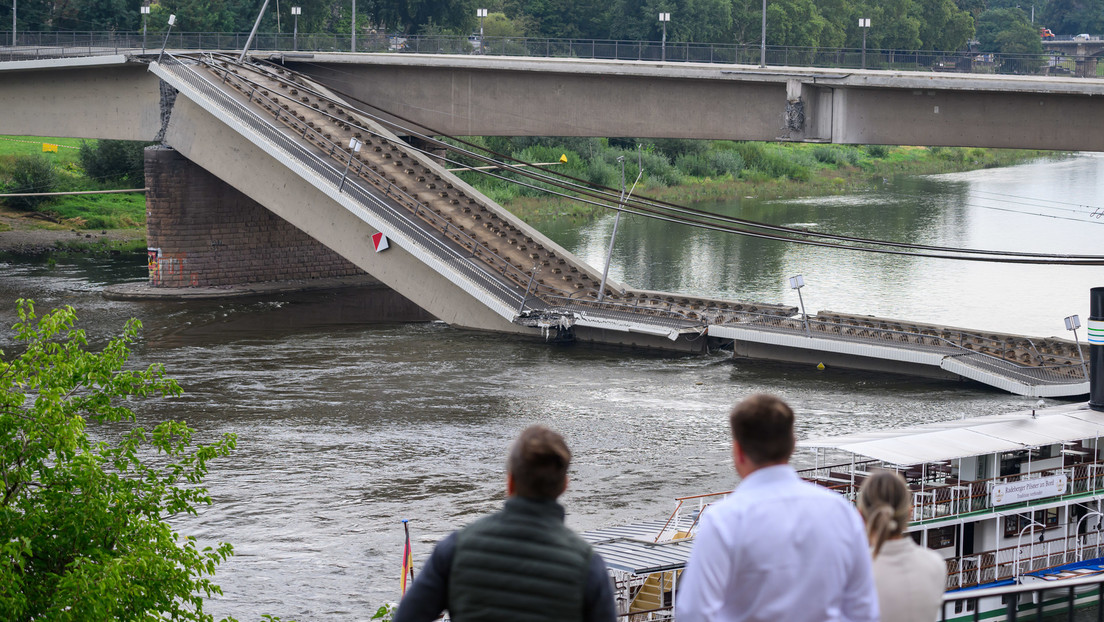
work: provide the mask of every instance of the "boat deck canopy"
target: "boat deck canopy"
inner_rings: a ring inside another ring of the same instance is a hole
[[[593,545],[600,542],[617,539],[630,539],[651,542],[655,541],[665,527],[669,530],[680,531],[688,531],[692,525],[697,512],[695,510],[679,517],[677,520],[667,521],[661,520],[645,521],[628,525],[611,527],[583,532],[579,534],[585,541]]]
[[[593,544],[594,550],[602,556],[608,568],[639,575],[645,575],[658,572],[683,569],[689,558],[693,543],[692,539],[687,539],[656,543],[627,539],[615,539]]]
[[[920,425],[889,431],[862,432],[848,435],[804,440],[797,444],[801,448],[838,450],[900,466],[938,462],[973,456],[999,453],[1094,438],[1104,435],[1104,412],[1090,410],[1084,402],[1038,410],[999,415],[991,415]]]

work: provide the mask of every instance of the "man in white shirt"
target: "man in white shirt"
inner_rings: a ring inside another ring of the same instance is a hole
[[[871,570],[871,560],[860,514],[840,495],[800,479],[788,462],[795,446],[793,411],[783,401],[771,395],[755,395],[736,405],[730,413],[735,468],[742,480],[731,495],[704,510],[689,561],[679,582],[675,617],[678,622],[748,622],[752,621],[819,622],[833,621],[876,622],[879,618],[877,596]]]

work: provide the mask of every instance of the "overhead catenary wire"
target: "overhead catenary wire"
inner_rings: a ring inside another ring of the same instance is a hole
[[[636,198],[626,203],[625,212],[663,221],[747,236],[840,249],[934,258],[1015,263],[1077,265],[1104,265],[1104,256],[1021,252],[924,245],[831,234],[732,217],[661,201]],[[357,112],[383,125],[478,161],[495,165],[521,176],[565,190],[578,193],[591,198],[582,199],[485,171],[475,172],[559,196],[610,209],[617,209],[613,189],[594,185],[569,175],[553,171],[554,177],[542,171],[524,170],[436,138],[445,135],[367,103],[352,95],[329,86],[334,93],[426,130],[429,134],[361,110]],[[447,137],[451,140],[514,162],[521,160],[480,147],[462,139]],[[472,165],[441,157],[437,154],[405,144],[406,148],[412,148],[429,156],[472,169]],[[784,235],[767,234],[733,226],[729,224],[788,234]],[[329,98],[326,94],[315,92],[316,96]],[[841,244],[818,240],[832,240],[849,244]],[[374,134],[370,129],[357,127]]]

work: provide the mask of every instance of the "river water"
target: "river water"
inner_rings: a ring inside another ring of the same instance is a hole
[[[754,391],[779,393],[796,408],[802,438],[1029,408],[1035,401],[965,384],[734,360],[723,355],[671,356],[538,344],[453,329],[442,324],[367,325],[344,321],[345,294],[294,295],[235,302],[112,302],[101,297],[104,285],[145,278],[145,258],[58,259],[56,265],[10,259],[0,274],[0,324],[13,324],[15,298],[32,297],[40,310],[70,303],[95,341],[116,332],[128,317],[139,317],[146,327],[133,359],[138,364],[162,363],[186,391],[182,398],[138,405],[139,420],[148,425],[167,417],[184,419],[207,440],[231,431],[240,439],[232,458],[214,463],[208,481],[215,503],[174,524],[206,543],[231,542],[237,553],[217,573],[225,595],[208,601],[209,612],[257,621],[263,613],[303,620],[364,620],[383,602],[397,600],[403,519],[410,519],[416,565],[422,564],[437,538],[502,504],[505,448],[520,429],[537,421],[564,432],[575,454],[566,504],[569,525],[580,530],[667,517],[677,496],[717,491],[733,486],[725,417],[728,406]],[[798,304],[783,278],[803,273],[806,307],[1039,335],[1062,335],[1065,314],[1087,316],[1088,288],[1104,284],[1100,268],[1021,267],[859,254],[736,238],[629,218],[622,221],[610,275],[634,286],[729,298]],[[1104,179],[1104,158],[1087,155],[1009,168],[935,177],[886,179],[882,189],[857,195],[778,202],[745,199],[707,207],[752,218],[846,234],[947,245],[1060,252],[1097,253],[1101,220],[1091,216]],[[604,260],[612,217],[580,227],[556,221],[541,224],[542,230],[596,266]],[[3,334],[0,347],[11,348],[11,336]]]

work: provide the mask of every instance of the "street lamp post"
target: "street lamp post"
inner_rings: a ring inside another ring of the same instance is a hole
[[[1064,318],[1065,325],[1066,329],[1073,332],[1081,361],[1081,366],[1086,380],[1088,380],[1088,375],[1083,354],[1077,335],[1077,330],[1081,325],[1079,315],[1072,315]]]
[[[797,290],[798,293],[804,327],[807,336],[811,338],[811,335],[801,293],[801,289],[805,283],[802,275],[797,275],[788,279],[789,285],[793,289]]]
[[[17,4],[17,0],[13,0],[12,23],[12,46],[15,47],[16,43],[16,26]]]
[[[871,20],[868,18],[861,18],[858,20],[858,24],[863,33],[862,54],[862,69],[866,69],[866,43],[868,28],[869,30]]]
[[[477,16],[480,20],[479,37],[479,52],[481,55],[485,54],[484,35],[484,20],[487,15],[488,11],[486,8],[477,8]]]
[[[176,18],[175,14],[170,14],[168,21],[168,26],[161,50],[157,62],[160,63],[164,53],[165,49],[167,46],[167,42],[170,35],[172,26],[175,24]]]
[[[148,16],[150,13],[150,8],[147,4],[140,7],[140,11],[142,15],[143,23],[143,37],[142,50],[144,55],[147,45],[147,24]]]
[[[291,9],[291,13],[294,18],[293,41],[293,51],[297,51],[297,34],[298,30],[297,25],[298,21],[298,17],[301,13],[301,7],[293,6]]]
[[[355,53],[356,51],[356,0],[352,0],[352,14],[351,37],[351,51]]]
[[[765,59],[766,45],[765,46],[766,38],[766,18],[767,0],[763,0],[762,4],[761,23],[761,44],[760,67],[765,67],[766,65]]]
[[[670,13],[661,12],[659,15],[659,20],[661,23],[663,28],[662,32],[661,51],[661,62],[665,62],[665,53],[666,31],[666,23],[670,21]]]

